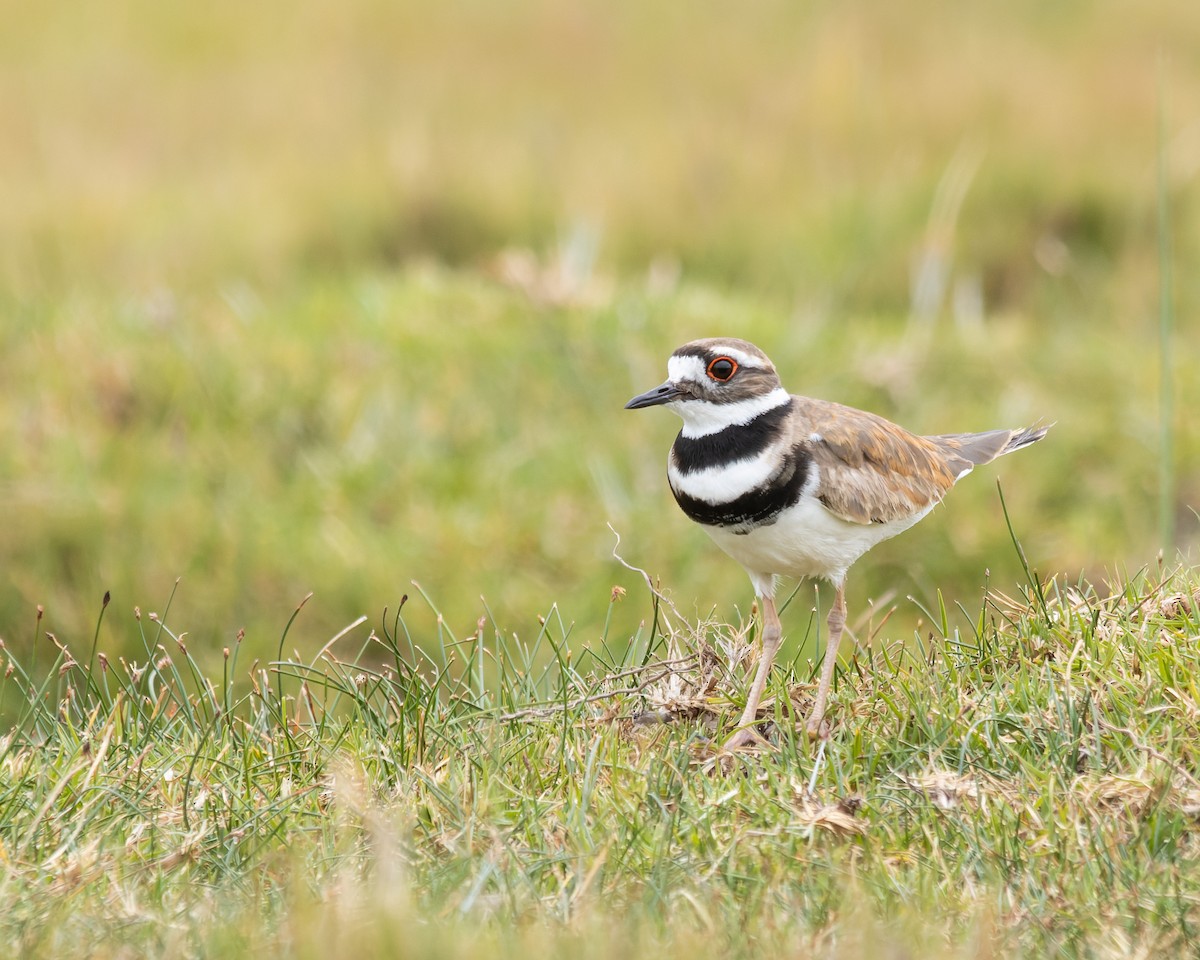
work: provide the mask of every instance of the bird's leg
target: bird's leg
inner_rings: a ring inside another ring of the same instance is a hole
[[[756,672],[737,731],[725,744],[725,749],[736,749],[760,739],[753,729],[766,681],[781,640],[781,625],[773,597],[761,596],[760,603],[762,612],[761,653]]]
[[[821,734],[826,703],[831,686],[836,663],[838,646],[844,626],[846,613],[845,608],[844,581],[837,583],[835,600],[827,619],[828,634],[825,654],[815,702],[807,726],[809,737],[815,737]]]

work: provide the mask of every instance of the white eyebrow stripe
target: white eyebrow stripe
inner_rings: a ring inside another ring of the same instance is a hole
[[[752,356],[735,347],[716,344],[713,350],[721,355],[729,356],[741,366],[756,368],[761,368],[762,364],[760,359]]]

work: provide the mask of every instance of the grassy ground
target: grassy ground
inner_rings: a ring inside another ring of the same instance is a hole
[[[557,617],[525,645],[481,623],[476,638],[415,658],[406,648],[404,618],[352,631],[313,660],[247,667],[235,645],[222,671],[204,676],[170,626],[144,617],[133,626],[147,657],[137,668],[82,650],[65,650],[33,693],[21,664],[14,662],[0,692],[23,716],[0,746],[0,937],[21,957],[276,956],[594,956],[748,956],[805,951],[818,956],[1142,956],[1187,952],[1200,924],[1196,842],[1200,585],[1192,575],[1155,573],[1106,598],[1068,583],[1035,584],[1017,599],[991,596],[963,631],[935,626],[914,642],[860,649],[836,686],[833,739],[810,744],[798,719],[813,688],[809,663],[775,672],[762,718],[773,748],[734,758],[714,756],[713,743],[730,730],[753,663],[746,624],[688,624],[664,606],[654,628],[569,650]],[[387,664],[376,670],[355,661],[372,645]]]
[[[0,41],[0,572],[0,730],[0,927],[12,954],[43,956],[334,954],[667,956],[783,950],[828,956],[1182,952],[1194,929],[1196,576],[1160,570],[1159,489],[1172,490],[1173,542],[1193,554],[1199,531],[1194,334],[1200,33],[1190,0],[1121,4],[757,4],[736,9],[548,2],[216,4],[196,8],[119,0],[92,11],[9,4]],[[838,682],[836,736],[821,748],[797,734],[823,598],[804,587],[784,615],[789,644],[773,682],[776,749],[723,767],[708,752],[743,696],[750,584],[674,507],[662,473],[675,424],[667,414],[622,412],[623,401],[661,380],[666,354],[683,339],[743,335],[770,351],[793,390],[864,406],[928,433],[1057,421],[1048,441],[973,475],[921,526],[872,552],[850,578],[851,625],[863,644]],[[1176,270],[1174,340],[1157,340],[1163,233],[1156,209],[1159,166]],[[638,576],[616,562],[611,522],[627,560],[662,577],[673,633]],[[1033,577],[1011,547],[995,481],[999,480]],[[1175,386],[1160,407],[1158,355],[1164,348]]]

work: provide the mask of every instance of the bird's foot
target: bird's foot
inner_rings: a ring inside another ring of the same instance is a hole
[[[769,746],[766,740],[751,726],[745,726],[734,733],[724,744],[721,749],[721,753],[730,753],[738,750],[749,749],[760,749]]]

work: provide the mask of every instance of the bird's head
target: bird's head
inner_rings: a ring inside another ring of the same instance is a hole
[[[744,340],[725,338],[712,338],[689,342],[675,350],[668,361],[668,379],[658,387],[632,398],[625,406],[628,410],[663,404],[684,419],[684,436],[703,436],[736,424],[746,423],[766,411],[786,403],[789,399],[770,360],[759,348]]]

